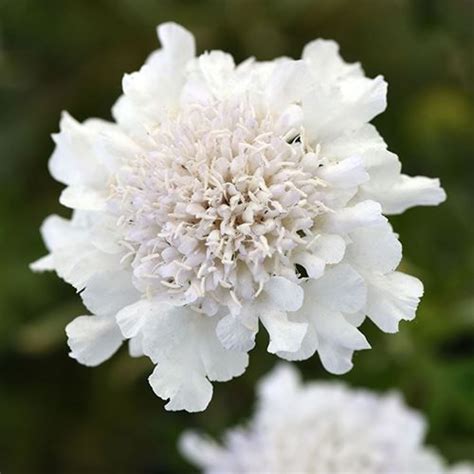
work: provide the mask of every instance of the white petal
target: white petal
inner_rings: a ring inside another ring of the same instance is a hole
[[[57,250],[53,254],[55,269],[58,275],[73,286],[78,290],[82,290],[89,279],[98,273],[105,271],[115,271],[120,269],[120,263],[116,256],[103,253],[98,250],[90,244],[84,243],[83,244]]]
[[[401,164],[397,155],[385,149],[385,146],[379,146],[368,150],[363,154],[364,165],[370,176],[370,181],[362,186],[363,189],[372,190],[378,196],[383,197],[383,195],[399,177],[401,170]],[[378,197],[376,200],[379,201]]]
[[[125,252],[122,239],[123,235],[120,233],[116,218],[110,214],[96,213],[101,217],[97,222],[88,224],[88,237],[87,239],[91,245],[102,252],[109,254],[115,254],[118,262]]]
[[[286,311],[295,311],[299,309],[303,303],[304,293],[303,289],[298,284],[294,283],[287,279],[282,277],[273,277],[265,284],[264,291],[267,301],[274,307]]]
[[[345,240],[340,236],[336,234],[320,234],[316,240],[311,244],[310,248],[313,254],[324,260],[328,264],[335,264],[340,262],[344,257],[346,246]]]
[[[220,51],[212,51],[204,54],[198,57],[199,71],[201,74],[203,85],[206,88],[197,94],[196,86],[198,86],[199,81],[194,83],[194,91],[192,95],[201,97],[201,101],[205,101],[209,96],[210,91],[211,97],[215,97],[219,99],[224,99],[229,92],[229,84],[233,76],[235,68],[235,64],[231,55]],[[188,101],[191,97],[188,82],[186,85],[187,89]]]
[[[353,350],[340,346],[335,345],[323,340],[318,347],[318,354],[322,364],[327,371],[334,374],[339,375],[345,374],[351,370],[353,366],[352,360]]]
[[[319,342],[317,332],[313,324],[308,324],[307,328],[306,333],[302,341],[301,346],[297,351],[291,352],[280,351],[276,354],[281,358],[290,361],[301,361],[306,360],[313,356],[318,348]],[[298,318],[298,321],[303,321],[305,318]]]
[[[435,206],[446,200],[446,192],[441,188],[439,179],[433,179],[421,176],[411,177],[402,174],[395,183],[390,188],[386,190],[380,198],[384,213],[389,214],[398,214],[402,213],[407,209],[416,206]]]
[[[324,272],[325,266],[325,261],[319,257],[312,254],[308,252],[300,252],[295,256],[294,261],[299,264],[303,266],[307,273],[310,278],[316,279],[322,276]]]
[[[365,308],[357,312],[351,314],[347,313],[343,315],[347,322],[348,322],[353,326],[357,328],[358,327],[364,322],[366,315]]]
[[[95,190],[95,189],[82,186],[70,186],[62,191],[59,201],[63,206],[75,209],[79,209],[97,211],[105,210],[107,197],[104,192]]]
[[[279,311],[270,311],[268,312],[264,312],[260,315],[260,319],[270,335],[270,343],[267,350],[271,353],[284,352],[297,352],[300,348],[307,329],[307,323],[294,322],[289,320],[285,312]]]
[[[82,124],[73,119],[70,115],[64,112],[61,119],[60,126],[60,133],[53,135],[56,147],[49,161],[49,169],[52,176],[57,180],[68,185],[74,185],[94,187],[104,185],[107,179],[107,174],[94,152],[93,144],[100,130],[116,126],[105,121],[93,120],[89,120]]]
[[[319,309],[315,313],[313,320],[320,340],[332,345],[341,346],[348,349],[355,350],[369,349],[370,346],[365,337],[360,331],[353,326],[344,318],[342,314]]]
[[[353,313],[359,311],[366,303],[367,292],[365,282],[358,273],[348,264],[339,264],[326,271],[323,277],[317,280],[309,280],[304,287],[305,295],[305,301],[308,301],[309,309],[313,305],[317,306],[321,305],[330,310],[348,313]]]
[[[307,44],[303,50],[302,57],[308,64],[312,74],[317,81],[323,83],[329,83],[348,76],[362,76],[363,72],[359,63],[349,64],[343,61],[339,53],[339,47],[337,43],[331,40],[317,39]]]
[[[291,130],[298,130],[302,126],[303,120],[303,112],[301,106],[295,104],[291,104],[281,113],[275,126],[276,133],[283,135]]]
[[[169,402],[165,405],[165,409],[172,411],[185,410],[189,412],[198,412],[206,409],[212,397],[213,390],[212,385],[209,381],[198,372],[189,370],[180,363],[176,363],[168,362],[157,365],[148,380],[152,388],[156,395],[163,399],[169,399]]]
[[[347,117],[348,123],[355,124],[367,123],[386,109],[387,103],[386,99],[387,89],[387,84],[382,76],[378,76],[372,79],[362,77],[349,79],[341,84],[341,90],[344,98],[344,102],[352,106],[353,116]]]
[[[185,79],[184,71],[188,62],[194,58],[195,52],[194,37],[182,27],[174,23],[166,23],[158,26],[158,35],[162,45],[162,49],[151,54],[139,71],[124,75],[122,85],[125,97],[120,99],[114,106],[114,115],[122,126],[137,140],[141,143],[147,143],[147,132],[159,122],[167,112],[177,110],[179,99]]]
[[[312,143],[326,142],[348,131],[359,128],[380,113],[386,108],[386,98],[387,84],[380,75],[372,80],[365,78],[350,78],[331,87],[315,87],[311,94],[306,96],[303,101],[303,108],[305,116],[305,128]]]
[[[112,115],[115,120],[120,126],[135,141],[145,148],[153,144],[148,133],[148,130],[152,129],[154,120],[147,114],[145,110],[141,109],[134,99],[135,98],[122,94],[117,100],[112,107]]]
[[[304,61],[283,60],[277,63],[265,92],[265,98],[270,108],[275,111],[282,111],[292,104],[299,100],[306,92],[310,86],[310,75],[307,66]]]
[[[153,300],[143,299],[127,306],[122,309],[117,313],[116,318],[117,323],[124,337],[131,338],[137,336],[149,317],[153,317],[159,315],[161,312],[170,310],[169,306]]]
[[[87,281],[86,286],[81,295],[84,304],[92,313],[102,315],[113,315],[122,308],[139,299],[139,294],[132,285],[132,274],[126,271],[118,271],[114,272],[106,272],[95,275]]]
[[[168,57],[182,64],[184,64],[195,56],[195,44],[194,35],[180,25],[173,22],[167,22],[159,25],[157,29],[157,33],[163,49],[165,50]]]
[[[215,320],[206,322],[208,326],[201,337],[199,354],[204,367],[205,373],[207,377],[210,381],[214,381],[223,382],[228,381],[243,374],[247,368],[249,359],[246,352],[237,350],[228,350],[223,347],[216,335],[216,318],[207,318]]]
[[[246,353],[226,350],[221,344],[216,335],[217,318],[205,316],[183,307],[175,307],[163,303],[160,313],[148,318],[142,332],[144,336],[143,343],[143,350],[158,366],[149,380],[155,393],[162,398],[171,400],[165,407],[169,410],[175,410],[200,411],[205,409],[212,395],[212,387],[208,380],[216,380],[223,381],[239,375],[244,371],[248,363],[248,357]]]
[[[49,263],[53,263],[55,269],[59,276],[79,290],[83,288],[85,284],[94,274],[109,270],[118,270],[120,266],[120,260],[114,255],[105,254],[96,248],[91,242],[89,229],[81,227],[79,222],[81,215],[76,213],[71,221],[53,215],[47,218],[40,229],[46,245],[51,252],[51,259]]]
[[[66,331],[68,338],[68,343],[71,350],[70,356],[86,366],[97,366],[112,356],[118,349],[122,342],[122,337],[120,331],[113,318],[100,316],[79,316],[66,326]]]
[[[396,235],[392,230],[390,225],[387,223],[379,226],[373,226],[354,230],[350,235],[351,243],[348,247],[346,255],[348,261],[359,268],[386,273],[394,271],[399,264],[402,257],[402,247]]]
[[[374,201],[366,200],[351,207],[347,207],[334,212],[325,217],[324,228],[329,232],[346,233],[358,228],[373,225],[380,224],[386,222],[386,218],[381,213],[381,208],[380,204]]]
[[[129,339],[129,355],[134,358],[143,356],[144,355],[143,348],[143,336],[140,334],[135,337]]]
[[[73,228],[71,221],[56,215],[50,215],[43,222],[40,229],[42,237],[48,250],[54,250],[60,247],[64,247],[64,246],[82,242],[83,233],[78,229]]]
[[[325,156],[332,160],[335,159],[341,159],[353,156],[360,156],[364,161],[364,165],[367,170],[371,174],[370,168],[371,166],[369,157],[375,153],[386,152],[387,145],[374,126],[370,124],[365,124],[353,130],[349,130],[330,141],[321,145],[321,156]]]
[[[219,320],[216,329],[216,333],[219,340],[224,347],[229,350],[236,350],[246,352],[250,351],[255,345],[255,339],[256,331],[248,328],[239,320],[237,316],[235,316],[230,314]]]
[[[94,143],[94,149],[102,164],[111,174],[116,172],[120,167],[124,163],[132,157],[143,151],[138,144],[131,139],[120,127],[103,129]]]
[[[356,155],[337,162],[331,163],[319,168],[316,173],[318,177],[322,179],[332,186],[339,188],[348,188],[357,186],[369,180],[369,175],[364,168],[362,159]]]
[[[29,265],[29,268],[34,272],[54,271],[55,269],[54,260],[53,255],[49,254],[33,262]]]
[[[410,320],[414,319],[417,307],[423,292],[423,285],[417,278],[400,272],[394,272],[388,275],[371,275],[368,283],[367,310],[367,314],[374,323],[382,330],[389,333],[398,332],[398,325],[400,320]]]
[[[381,148],[375,148],[364,154],[364,164],[370,176],[370,181],[363,184],[360,195],[362,199],[373,199],[381,203],[384,214],[399,214],[412,207],[420,205],[437,205],[447,199],[438,179],[432,179],[422,176],[412,177],[400,174],[401,166],[399,159],[395,154]]]

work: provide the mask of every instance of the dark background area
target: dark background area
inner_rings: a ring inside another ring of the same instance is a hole
[[[45,253],[38,230],[43,218],[50,213],[69,214],[57,201],[61,187],[47,173],[47,161],[54,147],[49,135],[57,130],[61,110],[67,110],[80,121],[90,116],[110,118],[110,107],[119,95],[122,74],[138,69],[150,51],[158,47],[154,26],[169,19],[183,24],[195,34],[199,52],[209,49],[226,49],[239,61],[253,55],[262,60],[284,55],[299,57],[303,45],[318,36],[338,40],[345,60],[361,61],[369,77],[382,73],[389,83],[389,109],[374,121],[392,150],[400,156],[406,173],[441,177],[449,200],[438,208],[417,208],[391,220],[404,243],[404,269],[424,280],[425,294],[415,322],[402,324],[398,335],[384,335],[367,320],[362,328],[374,348],[355,355],[355,368],[346,376],[336,378],[324,372],[317,357],[299,364],[306,378],[333,378],[375,390],[400,389],[411,406],[423,411],[429,419],[428,441],[451,461],[474,458],[474,141],[473,59],[474,3],[468,0],[267,0],[154,1],[150,0],[0,0],[0,469],[2,473],[177,473],[190,469],[175,450],[178,434],[191,426],[215,434],[251,415],[256,381],[278,361],[265,353],[266,337],[262,335],[245,375],[231,382],[214,385],[214,397],[207,411],[201,414],[165,413],[162,400],[154,396],[145,379],[153,368],[148,359],[130,359],[125,347],[112,359],[96,369],[84,368],[68,357],[64,327],[70,319],[85,312],[75,291],[52,274],[32,275],[27,264]]]

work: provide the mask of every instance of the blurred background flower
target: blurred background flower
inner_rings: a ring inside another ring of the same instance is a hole
[[[360,0],[356,9],[350,0],[107,0],[64,2],[57,0],[5,0],[0,3],[0,204],[1,213],[0,350],[0,470],[7,472],[95,472],[173,473],[189,469],[176,451],[177,435],[190,426],[214,435],[250,416],[255,381],[275,363],[274,357],[265,353],[266,341],[261,342],[244,377],[216,387],[213,401],[204,414],[165,413],[153,393],[142,386],[152,367],[147,359],[130,359],[125,350],[99,368],[86,369],[65,356],[64,325],[82,310],[73,290],[52,275],[39,277],[29,272],[28,263],[44,252],[37,230],[46,212],[67,215],[56,200],[62,186],[49,178],[46,163],[54,147],[48,135],[56,131],[60,110],[67,109],[80,121],[92,115],[110,119],[110,105],[120,93],[120,78],[123,72],[136,70],[156,43],[155,25],[173,19],[194,32],[201,51],[217,47],[233,54],[237,61],[253,55],[262,60],[282,55],[298,56],[304,44],[316,37],[336,39],[347,62],[361,61],[369,77],[382,72],[390,85],[388,111],[374,121],[390,148],[401,157],[406,174],[440,176],[450,199],[439,208],[418,208],[391,219],[404,244],[404,271],[417,275],[425,283],[425,295],[414,323],[402,324],[398,335],[383,335],[366,320],[363,327],[379,357],[357,353],[355,369],[342,379],[377,391],[398,386],[411,406],[423,410],[431,428],[426,442],[436,446],[449,461],[472,458],[474,439],[474,277],[473,164],[474,82],[473,39],[474,4],[469,0]],[[316,358],[298,365],[311,379],[335,379],[324,372]]]
[[[186,431],[179,441],[180,450],[187,459],[208,474],[231,473],[272,473],[395,474],[474,474],[474,464],[460,463],[449,469],[434,448],[423,445],[427,429],[423,415],[407,407],[397,391],[381,395],[362,389],[353,389],[342,383],[311,381],[303,384],[299,373],[294,365],[280,364],[259,382],[256,408],[252,417],[242,426],[228,430],[224,433],[221,442],[217,442],[202,434]]]

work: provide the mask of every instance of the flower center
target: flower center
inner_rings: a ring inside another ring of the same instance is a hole
[[[176,117],[168,117],[150,137],[154,143],[153,149],[137,156],[118,172],[113,188],[113,200],[118,206],[125,244],[132,250],[135,285],[154,296],[161,293],[178,296],[209,314],[215,313],[220,305],[236,307],[256,296],[270,276],[275,274],[297,279],[292,253],[312,240],[315,218],[326,210],[318,199],[323,183],[312,175],[306,163],[317,158],[308,148],[298,130],[285,130],[269,112],[256,110],[246,101],[235,103],[226,101],[207,105],[192,104]]]

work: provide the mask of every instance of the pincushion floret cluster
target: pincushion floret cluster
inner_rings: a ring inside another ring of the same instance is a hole
[[[269,473],[276,474],[296,473],[309,474],[474,474],[474,465],[466,462],[449,467],[445,461],[436,451],[425,444],[426,422],[421,414],[407,407],[398,391],[380,395],[369,390],[351,388],[342,383],[325,381],[302,383],[299,372],[288,364],[281,364],[259,383],[257,404],[254,415],[245,425],[228,430],[219,444],[208,437],[191,431],[181,436],[179,445],[184,456],[206,474],[238,473],[243,474]]]
[[[230,54],[215,50],[196,57],[194,37],[178,24],[166,23],[157,28],[162,48],[152,53],[139,71],[123,76],[123,94],[112,108],[114,123],[92,118],[80,123],[64,112],[49,168],[53,177],[66,185],[59,202],[73,210],[70,220],[54,215],[45,220],[41,231],[50,254],[33,264],[34,271],[52,270],[77,289],[90,315],[79,316],[66,327],[72,358],[92,367],[109,358],[128,339],[131,356],[147,355],[157,365],[149,380],[156,395],[169,400],[166,409],[196,411],[205,409],[212,397],[212,381],[226,381],[245,372],[258,330],[263,327],[269,334],[268,351],[288,360],[305,360],[317,352],[325,369],[338,375],[352,369],[352,352],[370,347],[359,327],[366,317],[385,332],[397,332],[400,320],[412,320],[424,288],[419,280],[396,270],[402,258],[402,248],[386,217],[417,205],[437,205],[446,198],[438,180],[401,174],[401,164],[369,121],[385,109],[387,85],[381,76],[367,79],[360,65],[343,62],[334,41],[316,40],[305,46],[300,60],[281,58],[264,63],[251,58],[237,65]]]

